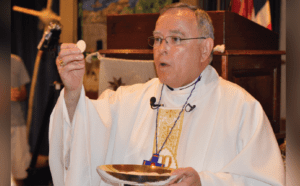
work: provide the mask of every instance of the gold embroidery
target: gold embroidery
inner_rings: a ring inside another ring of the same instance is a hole
[[[162,164],[165,164],[165,167],[170,168],[170,167],[172,163],[172,157],[168,155],[164,156],[165,155],[161,155],[162,157]],[[168,157],[169,159],[169,161],[167,165],[165,162]]]
[[[181,110],[182,109],[168,109],[160,108],[159,111],[157,121],[158,119],[158,129],[157,133],[158,137],[158,142],[157,146],[158,150],[159,151],[168,135],[176,120]],[[177,151],[179,143],[182,127],[184,116],[184,112],[182,112],[181,116],[178,120],[176,125],[173,129],[172,133],[170,134],[169,138],[164,146],[162,151],[166,150],[170,152],[170,156],[168,155],[161,155],[162,159],[162,162],[165,163],[167,157],[169,157],[169,164],[164,166],[169,167],[170,167],[172,163],[172,159],[174,160],[176,168],[178,168],[177,159]],[[155,153],[156,143],[156,139],[154,139],[153,153]]]

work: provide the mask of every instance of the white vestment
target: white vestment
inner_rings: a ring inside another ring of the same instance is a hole
[[[222,79],[212,66],[208,66],[201,74],[202,79],[197,84],[188,102],[192,105],[196,105],[195,109],[190,112],[185,112],[177,152],[177,159],[178,167],[193,167],[199,174],[203,186],[219,185],[253,185],[257,186],[272,185],[285,185],[285,175],[283,163],[277,142],[270,124],[259,102],[243,89],[237,85]],[[152,96],[159,100],[161,93],[162,85],[159,79],[155,78],[144,84],[120,87],[117,91],[106,90],[97,100],[91,100],[86,97],[83,89],[71,124],[64,99],[64,91],[62,91],[51,116],[49,133],[50,143],[49,161],[54,185],[83,186],[92,186],[105,185],[96,171],[97,166],[107,164],[142,164],[143,160],[149,160],[153,154],[157,110],[151,109],[149,100]],[[163,89],[161,102],[168,108],[181,108],[189,95],[193,86],[186,89],[170,91],[167,87]]]

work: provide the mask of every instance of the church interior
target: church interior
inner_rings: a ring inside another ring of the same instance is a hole
[[[187,3],[207,11],[212,20],[215,32],[213,59],[211,64],[222,78],[237,84],[246,90],[260,102],[271,124],[285,162],[286,136],[286,11],[286,0],[269,1],[269,16],[272,20],[266,25],[262,25],[234,11],[232,4],[233,0],[84,0],[13,0],[11,8],[11,53],[20,57],[23,61],[31,81],[25,85],[27,97],[22,103],[31,158],[28,168],[28,177],[23,180],[23,185],[53,185],[48,161],[49,149],[49,119],[58,97],[63,87],[55,62],[60,43],[76,43],[80,40],[85,41],[86,45],[84,55],[89,58],[85,64],[84,86],[87,98],[96,99],[106,89],[116,90],[120,86],[146,82],[153,78],[157,77],[153,63],[153,50],[148,44],[147,38],[151,36],[161,8],[168,4],[179,2]],[[52,38],[53,43],[45,43],[48,36]],[[97,59],[96,51],[101,55],[101,60]],[[18,185],[14,180],[11,185]]]

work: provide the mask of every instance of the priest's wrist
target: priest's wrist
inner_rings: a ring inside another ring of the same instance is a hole
[[[78,102],[80,97],[82,86],[82,85],[77,88],[78,89],[72,90],[71,90],[65,87],[64,94],[64,98],[68,112],[69,118],[72,123],[73,118],[77,105]]]

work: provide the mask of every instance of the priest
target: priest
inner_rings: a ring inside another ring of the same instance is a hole
[[[242,88],[237,85],[222,79],[211,65],[214,42],[214,32],[211,19],[206,12],[182,3],[177,3],[164,8],[157,20],[153,36],[149,38],[149,45],[153,46],[154,61],[158,77],[145,83],[121,87],[115,91],[105,90],[96,101],[86,98],[83,86],[84,64],[84,58],[76,44],[63,44],[56,62],[58,70],[65,87],[62,91],[51,116],[49,134],[50,145],[49,160],[54,185],[86,186],[107,185],[100,178],[96,171],[97,166],[107,164],[151,164],[153,159],[157,160],[154,164],[177,169],[172,173],[179,178],[169,184],[174,185],[189,185],[216,186],[247,185],[264,186],[268,185],[279,186],[285,184],[285,174],[280,152],[273,131],[260,103]]]

